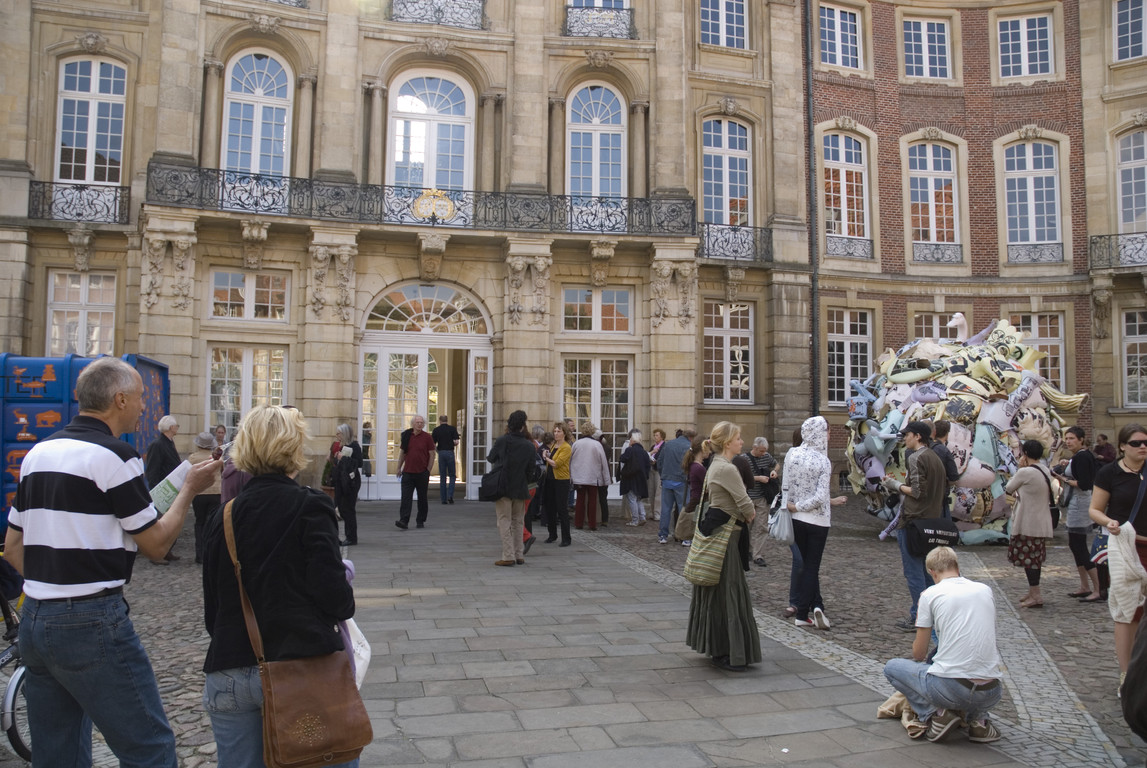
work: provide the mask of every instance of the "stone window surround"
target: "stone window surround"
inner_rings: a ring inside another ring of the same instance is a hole
[[[726,301],[723,297],[705,297],[700,300],[702,320],[702,367],[706,362],[704,356],[707,338],[711,336],[721,339],[726,357],[716,362],[723,363],[721,370],[717,372],[721,381],[721,389],[725,390],[724,397],[709,398],[704,396],[706,388],[704,367],[700,372],[702,379],[701,387],[703,404],[708,405],[720,404],[733,405],[750,405],[755,403],[754,394],[756,378],[753,374],[753,366],[757,364],[755,357],[756,317],[756,306],[754,302],[740,300],[733,302]],[[727,342],[733,337],[748,336],[748,354],[746,358],[748,386],[746,397],[741,398],[729,398],[730,375]],[[708,315],[705,311],[705,305],[712,303],[719,305],[734,304],[747,307],[748,315],[748,329],[715,328],[708,325]]]
[[[113,271],[100,270],[91,272],[64,268],[57,269],[48,268],[47,275],[45,354],[55,355],[52,344],[53,324],[53,314],[57,311],[66,311],[79,312],[84,333],[77,333],[77,340],[81,343],[88,337],[89,323],[89,312],[110,312],[112,316],[110,328],[111,334],[111,345],[106,349],[97,350],[96,354],[113,354],[115,345],[115,336],[117,308],[119,296],[119,276]],[[83,278],[80,301],[76,303],[54,301],[53,288],[56,276],[61,274],[68,275],[75,274]],[[88,301],[88,283],[86,279],[89,275],[110,276],[113,280],[113,298],[110,304],[94,304]],[[76,349],[76,354],[89,355],[88,349]]]
[[[264,324],[287,324],[291,323],[292,285],[290,273],[285,271],[268,270],[250,271],[235,267],[216,265],[209,270],[206,288],[209,294],[203,304],[206,315],[204,321],[223,323],[248,322]],[[234,317],[214,314],[214,304],[215,276],[222,273],[244,275],[244,284],[245,307],[242,317]],[[283,310],[284,318],[258,318],[254,316],[254,302],[256,287],[256,280],[258,276],[284,277],[285,281],[284,291],[286,298]]]
[[[962,25],[960,13],[953,9],[945,8],[908,7],[896,5],[895,22],[898,39],[896,48],[899,80],[903,84],[944,85],[955,87],[963,87]],[[949,71],[947,79],[907,76],[905,66],[905,53],[903,41],[903,24],[904,20],[933,21],[943,21],[947,22]]]
[[[869,79],[874,79],[872,42],[873,36],[871,10],[869,4],[855,0],[833,0],[829,2],[821,2],[816,5],[816,29],[813,36],[813,43],[816,48],[813,58],[813,66],[817,71],[835,72],[845,76],[859,76]],[[856,68],[826,63],[821,60],[820,47],[819,10],[821,6],[827,6],[856,13],[858,18],[858,43],[860,66]]]
[[[1066,54],[1065,31],[1062,2],[1046,1],[1019,6],[993,7],[988,10],[989,37],[990,41],[989,49],[991,85],[995,87],[1005,86],[1028,85],[1038,82],[1061,82],[1065,80],[1066,64]],[[1006,18],[1029,17],[1043,14],[1051,16],[1050,34],[1050,44],[1052,48],[1051,72],[1045,74],[1029,75],[1004,78],[1000,76],[999,21]]]

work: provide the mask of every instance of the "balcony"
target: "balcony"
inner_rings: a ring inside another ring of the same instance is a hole
[[[700,244],[697,253],[700,258],[727,260],[753,264],[772,262],[772,229],[754,227],[699,223]]]
[[[955,243],[927,242],[918,241],[912,243],[912,262],[918,264],[959,264],[963,262],[963,249],[961,244]]]
[[[1007,258],[1008,264],[1033,264],[1060,263],[1064,262],[1063,243],[1024,243],[1020,244],[1008,244]]]
[[[874,260],[873,245],[872,239],[828,234],[826,238],[826,256],[833,257],[869,260]]]
[[[409,23],[442,25],[474,30],[484,29],[484,0],[392,0],[390,17],[392,21]]]
[[[125,186],[113,186],[31,181],[29,193],[29,219],[124,224],[128,224],[130,209],[130,188]]]
[[[628,39],[636,39],[636,31],[634,26],[632,9],[579,7],[566,6],[566,17],[562,35],[568,37],[582,37]]]
[[[1093,235],[1089,242],[1090,264],[1092,269],[1100,269],[1133,266],[1138,267],[1147,266],[1147,233],[1134,233],[1130,234]]]
[[[287,177],[265,176],[152,162],[148,165],[146,203],[207,210],[386,225],[403,225],[485,230],[569,233],[692,236],[696,234],[695,203],[692,198],[615,198],[427,189],[324,181]]]
[[[270,2],[282,5],[305,9],[308,8],[308,0],[267,0]]]

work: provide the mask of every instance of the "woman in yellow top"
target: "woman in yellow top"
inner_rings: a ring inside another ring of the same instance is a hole
[[[740,552],[739,540],[749,534],[746,527],[755,518],[755,509],[739,470],[730,462],[743,448],[740,427],[730,422],[719,422],[713,429],[705,445],[714,453],[704,482],[711,503],[704,517],[698,521],[698,529],[708,535],[730,519],[736,522],[727,546],[719,583],[709,587],[694,586],[687,632],[687,644],[698,652],[710,655],[715,666],[732,671],[745,671],[746,665],[761,662],[760,639]]]
[[[549,536],[544,542],[551,543],[557,540],[557,532],[559,521],[561,528],[561,547],[571,545],[570,524],[567,502],[571,480],[570,469],[571,447],[573,436],[565,422],[556,422],[553,427],[554,442],[548,453],[543,455],[548,467],[545,488],[544,507]]]

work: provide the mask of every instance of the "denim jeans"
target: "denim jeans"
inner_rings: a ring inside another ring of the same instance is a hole
[[[207,672],[203,700],[204,707],[209,715],[217,746],[217,768],[263,768],[262,706],[263,696],[258,666]],[[357,768],[360,762],[357,758],[351,761],[331,766],[331,768]]]
[[[625,499],[630,511],[631,522],[635,524],[645,521],[645,508],[642,500],[637,496],[636,492],[631,491],[626,494]]]
[[[920,721],[925,722],[939,709],[963,711],[965,721],[971,722],[985,719],[988,710],[1000,701],[1003,687],[998,683],[991,689],[973,691],[954,679],[939,677],[929,674],[930,664],[902,658],[893,658],[886,663],[884,674],[894,688],[904,694]]]
[[[437,454],[440,482],[440,499],[442,503],[453,500],[456,477],[455,451],[451,450],[438,450]]]
[[[428,515],[428,493],[429,471],[418,473],[404,472],[401,477],[401,497],[399,513],[400,519],[404,524],[409,522],[414,494],[417,490],[418,498],[417,523],[424,523]]]
[[[828,527],[814,525],[797,520],[793,520],[795,544],[799,549],[803,561],[799,583],[796,618],[806,620],[813,608],[823,606],[816,605],[820,597],[819,570],[829,531]]]
[[[933,581],[925,568],[925,558],[917,557],[909,553],[907,541],[908,533],[906,529],[898,529],[897,536],[901,555],[903,572],[907,582],[911,597],[910,617],[912,622],[916,620],[919,596],[927,588],[933,586]]]
[[[666,538],[670,535],[670,527],[673,522],[675,506],[678,513],[685,508],[687,485],[683,481],[663,480],[662,485],[659,537]]]
[[[128,616],[128,607],[121,593],[102,597],[60,602],[25,599],[19,633],[20,652],[27,670],[25,689],[31,734],[35,747],[33,768],[91,767],[91,728],[93,721],[124,768],[176,768],[175,738],[166,718],[151,664]]]

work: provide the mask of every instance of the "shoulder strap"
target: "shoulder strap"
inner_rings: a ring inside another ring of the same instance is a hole
[[[1041,470],[1038,469],[1036,470],[1040,473],[1048,487],[1049,492],[1049,496],[1053,505],[1056,503],[1054,491],[1052,487],[1049,475]]]
[[[1128,522],[1133,523],[1138,512],[1142,504],[1144,497],[1147,492],[1147,473],[1144,472],[1144,468],[1140,469],[1140,482],[1136,499],[1129,517]]]
[[[239,591],[241,603],[250,641],[258,663],[261,665],[266,661],[260,632],[256,622],[250,602],[242,581],[241,566],[238,560],[232,518],[232,507],[234,500],[232,499],[225,505],[223,515],[224,530],[228,551],[233,564]]]

